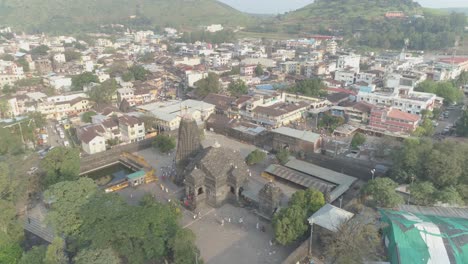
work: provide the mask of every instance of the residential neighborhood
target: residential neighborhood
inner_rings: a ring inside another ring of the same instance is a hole
[[[143,3],[136,3],[136,15],[130,15],[119,23],[103,24],[94,31],[75,33],[27,31],[0,24],[0,200],[0,208],[8,215],[0,220],[0,263],[227,263],[467,263],[468,201],[468,53],[463,51],[464,38],[457,36],[454,47],[443,49],[420,49],[408,40],[381,43],[385,48],[374,48],[362,39],[371,37],[363,30],[352,28],[352,37],[345,29],[325,28],[307,31],[300,22],[282,26],[291,33],[284,36],[267,27],[261,14],[257,16],[258,25],[235,25],[221,21],[211,21],[195,26],[149,26],[149,18],[141,15]],[[417,24],[424,16],[405,10],[385,10],[379,17],[390,23],[406,21]],[[274,19],[291,21],[286,12]],[[10,249],[2,237],[15,241]],[[450,17],[449,24],[458,25],[456,18]],[[381,34],[400,34],[393,29]],[[322,1],[317,1],[316,6],[327,5]]]

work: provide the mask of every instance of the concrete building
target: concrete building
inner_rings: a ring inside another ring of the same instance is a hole
[[[192,116],[193,119],[199,124],[203,123],[211,114],[215,112],[215,105],[209,104],[201,101],[193,100],[187,100],[183,101],[175,100],[168,101],[162,102],[157,102],[139,106],[137,108],[141,111],[152,115],[156,118],[156,122],[160,130],[167,131],[177,130],[179,128],[181,117],[187,114]]]
[[[418,92],[410,92],[406,94],[400,94],[397,88],[393,93],[373,92],[367,92],[359,91],[357,98],[357,102],[366,102],[375,105],[381,105],[395,108],[407,113],[420,115],[422,110],[431,110],[439,104],[442,104],[443,99],[439,98],[434,94]]]
[[[374,107],[371,111],[369,126],[374,129],[392,132],[405,133],[411,133],[417,128],[420,117],[416,115],[403,112],[397,109],[382,107]]]
[[[348,55],[341,55],[338,57],[337,64],[336,63],[337,67],[338,70],[342,69],[349,68],[353,69],[355,72],[359,72],[360,66],[360,60],[361,56],[359,55],[354,54],[350,54]]]
[[[298,130],[287,127],[280,127],[272,130],[273,136],[273,149],[278,151],[285,149],[295,153],[301,153],[301,155],[305,155],[312,154],[319,151],[321,147],[322,138],[320,134],[312,133],[314,132]]]
[[[144,122],[135,117],[127,115],[123,115],[125,116],[120,116],[118,119],[119,127],[121,134],[122,141],[130,143],[140,141],[144,139],[146,134],[145,129]]]

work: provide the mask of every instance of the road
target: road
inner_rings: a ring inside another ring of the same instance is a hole
[[[440,120],[436,121],[440,124],[436,127],[435,131],[435,134],[439,134],[442,133],[446,126],[447,127],[449,125],[453,125],[461,116],[462,115],[462,111],[460,107],[456,107],[455,109],[451,110],[445,110],[449,112],[449,117],[443,120]]]

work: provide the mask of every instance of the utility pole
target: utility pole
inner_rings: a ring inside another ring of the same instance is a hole
[[[408,194],[409,192],[408,200],[407,204],[409,205],[410,203],[411,193],[410,189],[409,191]],[[410,187],[413,185],[414,179],[416,177],[412,176],[411,177],[411,182]]]

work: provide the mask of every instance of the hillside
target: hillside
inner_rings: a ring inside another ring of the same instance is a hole
[[[300,9],[285,14],[281,19],[284,25],[294,25],[300,23],[314,27],[320,25],[328,27],[339,27],[346,24],[355,19],[374,20],[383,20],[386,12],[393,11],[401,11],[408,15],[419,14],[423,13],[421,6],[417,3],[410,0],[316,0],[315,2]]]
[[[102,24],[121,23],[145,26],[168,26],[189,28],[216,23],[233,26],[238,25],[244,25],[252,19],[247,15],[215,0],[0,0],[0,25],[7,25],[24,30],[35,32],[74,32],[82,30],[92,30]],[[130,16],[137,16],[131,20]]]
[[[467,15],[468,15],[468,8],[466,7],[462,7],[456,8],[458,7],[453,7],[451,8],[440,8],[439,10],[446,12],[458,12],[463,13]]]

